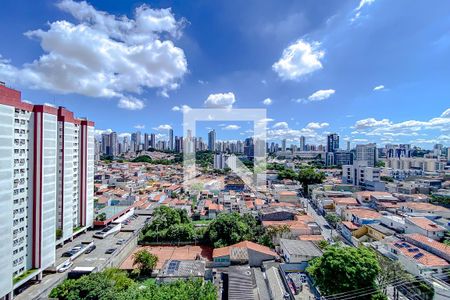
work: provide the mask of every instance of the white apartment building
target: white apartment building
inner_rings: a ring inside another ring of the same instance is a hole
[[[342,183],[351,184],[365,188],[366,190],[377,191],[384,191],[385,187],[383,182],[381,182],[381,169],[379,168],[368,167],[367,162],[361,161],[356,161],[351,165],[346,165],[342,166]]]
[[[409,170],[413,169],[416,170],[420,170],[424,172],[439,172],[445,169],[446,162],[440,160],[436,158],[431,158],[409,157],[401,157],[399,158],[390,158],[386,160],[386,167],[396,170]]]
[[[73,114],[63,108],[59,108],[43,105],[34,105],[22,102],[20,92],[0,85],[0,230],[4,242],[0,244],[0,299],[12,299],[13,290],[32,278],[41,278],[43,271],[55,262],[56,229],[62,230],[62,239],[71,238],[75,227],[91,226],[93,221],[93,196],[94,146],[93,123],[89,121],[74,119]],[[17,279],[24,274],[23,278]]]

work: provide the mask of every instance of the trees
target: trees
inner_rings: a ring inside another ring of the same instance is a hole
[[[246,215],[242,216],[235,212],[231,213],[219,214],[216,219],[211,222],[205,233],[205,237],[213,247],[222,247],[234,244],[246,240],[253,240],[255,236],[256,220],[250,215]]]
[[[325,216],[326,221],[335,228],[336,228],[337,224],[341,221],[341,217],[334,213],[327,213]]]
[[[51,291],[50,297],[62,300],[96,300],[100,299],[105,300],[128,300],[141,299],[156,300],[169,299],[188,300],[192,299],[207,300],[214,300],[217,296],[217,291],[215,286],[210,282],[204,282],[200,279],[194,280],[179,280],[164,284],[158,284],[153,281],[136,281],[128,277],[127,273],[116,269],[108,269],[102,272],[87,275],[75,280],[71,279],[65,280]]]
[[[297,175],[296,172],[291,169],[286,169],[288,168],[281,170],[278,173],[278,178],[281,179],[297,179]]]
[[[349,247],[331,246],[327,247],[322,257],[319,257],[312,261],[307,271],[312,277],[323,295],[329,295],[367,288],[374,288],[376,291],[376,278],[380,271],[380,267],[375,254],[370,250],[363,247],[357,248]]]
[[[299,172],[298,177],[298,181],[302,184],[304,192],[304,196],[308,194],[308,185],[321,183],[323,182],[325,178],[325,174],[322,172],[318,172],[314,170],[316,169],[309,167],[305,168],[302,168]]]
[[[197,238],[197,232],[191,220],[187,214],[186,210],[176,209],[166,206],[159,206],[154,211],[152,222],[142,230],[141,242],[170,242],[191,241]]]
[[[158,261],[158,257],[154,255],[145,249],[142,249],[137,251],[137,252],[133,254],[133,266],[137,266],[139,271],[139,274],[146,275],[150,275],[153,269],[155,268]]]

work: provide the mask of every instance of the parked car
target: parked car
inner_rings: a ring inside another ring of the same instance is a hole
[[[65,263],[61,266],[62,267],[58,269],[58,272],[62,273],[63,272],[67,271],[73,264],[73,262],[71,261],[69,261]]]
[[[125,239],[120,239],[115,243],[118,245],[123,245],[125,243]]]
[[[89,247],[85,252],[87,254],[91,253],[95,248],[96,250],[96,245],[93,245]]]
[[[76,252],[78,252],[78,250],[76,251],[71,250],[64,252],[62,255],[62,257],[69,257],[73,256]]]
[[[116,248],[109,248],[111,249],[107,249],[105,252],[105,254],[111,254],[115,252],[116,250]]]

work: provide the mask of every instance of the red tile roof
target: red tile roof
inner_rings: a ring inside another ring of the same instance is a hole
[[[254,251],[262,253],[276,257],[277,255],[276,253],[269,248],[265,246],[249,241],[243,241],[241,242],[230,246],[219,248],[215,248],[213,251],[213,258],[218,257],[226,256],[230,255],[232,247],[233,248],[243,248],[250,249]]]
[[[410,218],[406,218],[415,225],[427,231],[437,232],[441,231],[445,231],[445,228],[435,223],[424,217],[408,217]]]

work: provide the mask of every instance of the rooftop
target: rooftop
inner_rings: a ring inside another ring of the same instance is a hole
[[[317,257],[322,256],[322,252],[314,243],[310,241],[298,240],[280,239],[280,246],[283,246],[286,251],[290,254],[309,255],[307,256]]]

